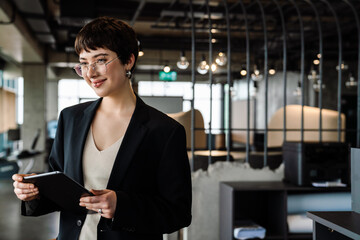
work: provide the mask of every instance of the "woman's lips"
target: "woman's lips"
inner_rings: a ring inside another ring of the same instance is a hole
[[[100,87],[105,81],[106,80],[95,80],[97,81],[92,81],[92,85],[96,88]]]

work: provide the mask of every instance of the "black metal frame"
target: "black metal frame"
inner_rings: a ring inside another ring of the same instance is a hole
[[[231,139],[231,130],[246,130],[246,162],[249,162],[250,152],[250,133],[259,130],[264,131],[264,166],[267,166],[268,148],[268,131],[283,131],[283,138],[286,142],[286,133],[290,131],[297,131],[300,129],[287,129],[286,120],[287,92],[288,44],[287,37],[289,33],[295,33],[294,29],[287,30],[286,19],[289,17],[285,15],[294,9],[296,13],[299,26],[300,40],[300,78],[302,91],[301,104],[301,141],[304,141],[304,131],[319,131],[319,140],[321,143],[323,130],[322,123],[323,93],[323,60],[324,52],[322,18],[319,9],[322,3],[326,5],[333,17],[336,25],[336,31],[338,38],[338,64],[339,68],[338,73],[337,98],[338,124],[337,129],[326,129],[326,131],[338,131],[338,141],[341,141],[341,134],[343,130],[341,127],[341,111],[342,73],[341,66],[343,55],[342,31],[339,18],[332,4],[327,0],[321,0],[321,3],[316,3],[310,0],[291,0],[286,2],[279,0],[271,0],[280,16],[281,24],[282,48],[283,80],[283,104],[284,108],[283,119],[284,125],[282,129],[268,129],[268,68],[269,50],[267,18],[265,11],[269,6],[269,1],[254,0],[245,7],[244,1],[240,0],[230,6],[226,0],[223,0],[223,6],[225,14],[224,18],[226,22],[226,34],[227,55],[229,60],[226,73],[227,77],[228,91],[228,129],[223,129],[226,133],[226,139],[227,161],[230,161]],[[320,110],[319,117],[319,129],[304,129],[305,84],[305,39],[306,35],[303,21],[303,17],[298,5],[301,2],[305,2],[310,6],[315,16],[318,35],[320,59],[319,68],[319,85],[318,106]],[[232,128],[231,115],[231,90],[233,73],[231,69],[231,54],[234,49],[231,44],[232,37],[231,32],[232,28],[230,22],[235,13],[239,13],[238,6],[240,6],[244,29],[238,28],[239,32],[245,33],[246,70],[247,72],[246,80],[247,86],[247,129],[238,129]],[[251,9],[253,13],[257,5],[259,17],[261,14],[263,37],[263,42],[265,94],[265,125],[264,129],[250,128],[250,62],[251,64],[250,32],[259,33],[251,30],[250,26],[255,20],[248,15],[248,10]],[[213,60],[212,27],[212,12],[208,0],[206,0],[206,7],[209,42],[209,60],[210,68]],[[211,163],[212,139],[212,94],[213,74],[211,68],[209,72],[210,96],[210,121],[208,129],[209,164]],[[196,77],[195,60],[195,36],[196,32],[192,5],[192,1],[190,0],[192,31],[192,70],[193,92]],[[349,0],[343,0],[351,9],[355,17],[358,34],[358,44],[359,48],[358,55],[358,82],[360,82],[360,22],[357,10]],[[358,86],[357,131],[357,148],[360,144],[360,86]],[[194,117],[192,114],[192,132],[198,130],[194,128]],[[193,93],[192,109],[194,106],[195,94]],[[195,148],[192,142],[192,151],[193,157]],[[194,137],[192,133],[192,140],[195,141]],[[196,22],[205,21],[203,19]],[[324,10],[320,11],[323,15]]]

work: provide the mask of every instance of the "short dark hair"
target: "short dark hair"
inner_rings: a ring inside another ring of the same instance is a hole
[[[127,64],[129,60],[132,53],[135,58],[135,63],[131,70],[132,73],[138,56],[138,41],[136,37],[135,31],[126,23],[117,18],[109,17],[100,17],[93,20],[84,26],[76,36],[75,45],[75,50],[78,55],[84,50],[86,51],[95,50],[98,48],[106,48],[116,53],[123,64]]]

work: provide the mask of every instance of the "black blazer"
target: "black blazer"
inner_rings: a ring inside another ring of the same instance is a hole
[[[101,218],[98,227],[98,240],[117,239],[132,239],[161,240],[163,233],[170,233],[189,225],[191,221],[191,174],[186,149],[185,129],[176,121],[155,109],[147,105],[137,96],[136,107],[115,160],[114,165],[108,183],[107,188],[115,191],[117,195],[117,205],[114,219]],[[54,171],[61,171],[83,185],[82,156],[87,134],[96,111],[102,99],[77,105],[62,110],[59,119],[57,133],[49,159],[50,168]],[[86,214],[79,214],[63,211],[52,202],[43,197],[39,200],[28,202],[22,204],[22,214],[36,216],[55,211],[61,211],[60,218],[60,230],[58,240],[65,240],[78,239]]]

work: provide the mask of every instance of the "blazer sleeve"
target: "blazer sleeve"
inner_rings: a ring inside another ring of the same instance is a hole
[[[52,212],[61,210],[58,205],[53,202],[45,197],[41,195],[40,199],[29,201],[22,201],[21,208],[21,214],[25,216],[38,216],[46,214]],[[52,148],[50,155],[48,160],[49,160],[50,171],[63,171],[63,135],[64,131],[63,122],[63,114],[61,113],[59,118],[57,130],[55,139]]]
[[[117,206],[114,218],[111,225],[112,230],[124,230],[141,234],[162,233],[170,233],[190,225],[191,221],[191,206],[192,198],[191,175],[189,163],[186,148],[186,140],[184,128],[180,125],[176,125],[169,136],[164,147],[160,157],[156,179],[157,183],[158,194],[147,196],[140,193],[126,193],[121,191],[117,191]]]

